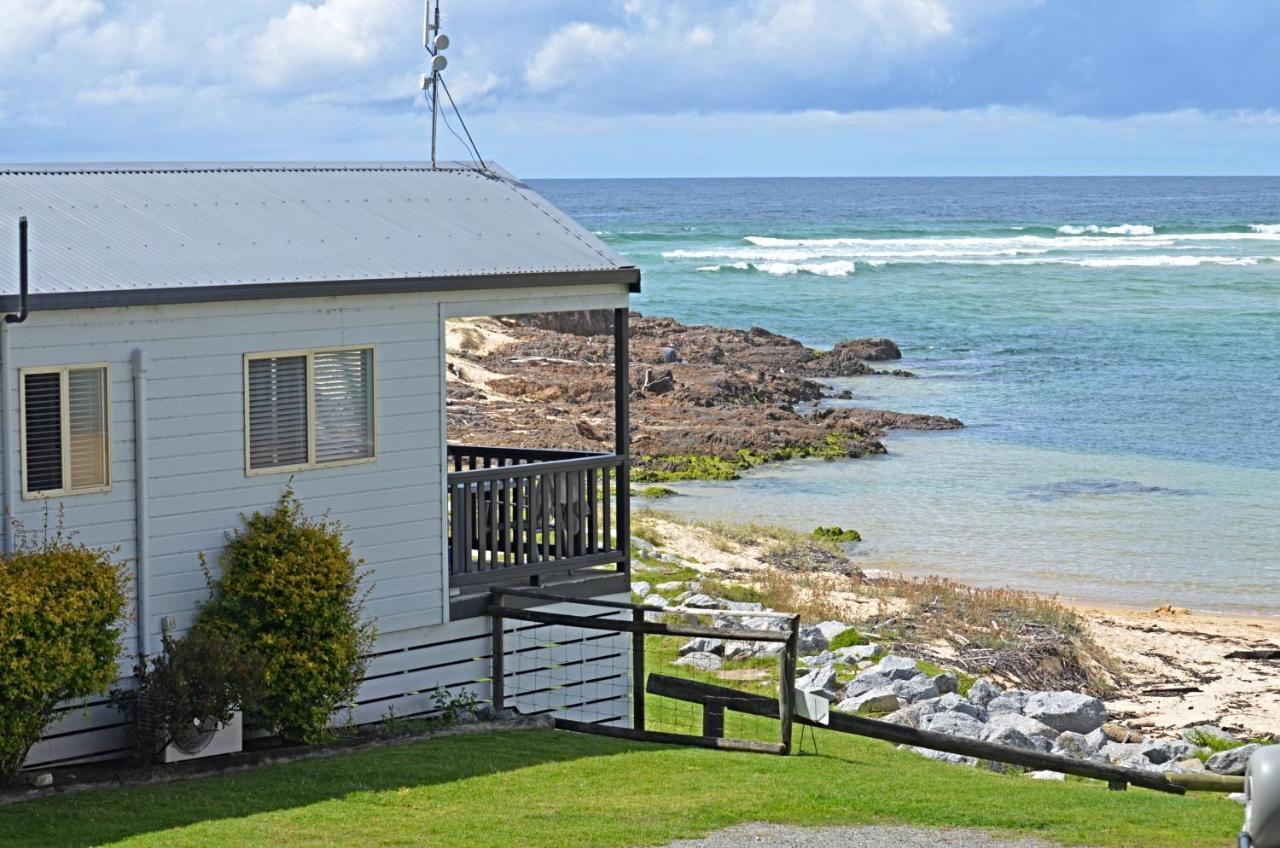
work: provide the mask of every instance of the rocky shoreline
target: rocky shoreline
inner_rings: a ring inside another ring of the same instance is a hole
[[[757,327],[744,330],[682,324],[674,319],[634,316],[631,325],[631,402],[633,478],[637,483],[689,479],[734,479],[743,471],[762,463],[805,457],[842,458],[886,453],[881,437],[890,429],[941,430],[963,427],[955,418],[823,405],[830,398],[851,399],[850,394],[832,389],[823,379],[876,374],[909,380],[910,372],[871,366],[902,358],[898,346],[886,338],[845,341],[829,351],[814,350],[795,340]],[[612,442],[612,334],[606,317],[601,312],[530,316],[521,320],[452,322],[449,331],[448,425],[452,441],[515,447],[608,450]]]

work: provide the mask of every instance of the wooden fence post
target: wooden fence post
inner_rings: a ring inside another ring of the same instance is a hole
[[[491,607],[490,613],[492,626],[492,663],[491,699],[495,717],[504,709],[505,692],[504,619],[500,612]]]
[[[708,703],[703,705],[703,736],[713,738],[720,738],[724,737],[725,717],[724,705]]]
[[[646,730],[645,703],[646,694],[645,687],[645,634],[642,630],[638,629],[632,632],[632,687],[633,712],[632,727],[637,730]],[[635,624],[644,625],[644,609],[632,609],[632,619]]]
[[[799,616],[794,616],[790,621],[788,637],[784,647],[782,663],[779,698],[779,715],[781,727],[781,744],[784,752],[789,754],[791,750],[793,719],[795,712],[795,685],[797,662],[799,630]]]

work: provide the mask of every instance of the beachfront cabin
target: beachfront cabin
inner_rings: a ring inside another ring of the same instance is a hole
[[[13,320],[0,324],[0,472],[4,510],[31,529],[62,509],[66,527],[89,545],[117,548],[134,588],[118,669],[125,688],[138,657],[158,652],[163,631],[184,632],[208,593],[197,557],[212,563],[241,514],[271,507],[290,482],[309,513],[339,519],[368,572],[367,612],[376,619],[378,642],[352,718],[358,723],[428,712],[436,686],[488,695],[490,625],[485,613],[490,586],[537,586],[571,597],[629,599],[627,451],[627,307],[640,273],[553,205],[502,170],[447,164],[306,164],[0,165],[0,301]],[[614,310],[616,438],[613,454],[514,450],[448,442],[444,322],[453,318],[587,309]],[[130,754],[131,729],[104,697],[67,706],[28,758],[28,766]],[[539,704],[569,718],[626,723],[631,702],[625,670],[622,678],[591,688],[569,682]],[[28,220],[25,251],[18,219]],[[4,521],[6,550],[15,539]]]

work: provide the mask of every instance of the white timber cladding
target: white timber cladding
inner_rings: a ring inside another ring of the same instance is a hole
[[[247,354],[244,361],[245,458],[247,475],[282,473],[320,467],[376,460],[376,385],[373,347],[357,345],[346,347]]]
[[[33,312],[25,323],[7,327],[10,354],[6,421],[10,434],[9,491],[22,492],[20,417],[22,371],[96,363],[106,367],[105,399],[110,487],[91,492],[70,492],[37,500],[13,499],[15,519],[35,530],[61,510],[64,524],[86,544],[113,549],[134,587],[137,549],[132,354],[145,350],[149,531],[148,641],[158,645],[162,622],[169,618],[179,634],[190,626],[208,592],[197,559],[203,553],[215,570],[227,533],[238,527],[240,514],[272,507],[288,483],[312,515],[328,512],[341,521],[368,578],[367,613],[377,622],[378,643],[356,715],[358,721],[378,721],[389,706],[406,715],[434,685],[482,687],[488,671],[472,676],[449,660],[449,640],[464,635],[478,647],[466,659],[480,668],[488,654],[480,644],[488,619],[448,622],[445,498],[444,317],[621,307],[628,303],[625,285],[540,287],[472,292],[291,299]],[[303,468],[288,474],[246,475],[245,356],[260,351],[315,351],[372,348],[375,362],[377,456],[370,461]],[[127,725],[104,694],[64,706],[29,759],[29,764],[127,756],[133,751]],[[118,665],[121,686],[128,689],[136,660],[137,628],[133,603],[123,625]],[[420,670],[431,665],[442,668],[434,677]]]

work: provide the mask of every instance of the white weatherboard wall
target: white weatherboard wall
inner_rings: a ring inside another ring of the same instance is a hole
[[[510,619],[504,623],[505,704],[525,714],[547,714],[581,721],[631,725],[631,634],[584,628],[541,625]],[[433,694],[439,687],[454,696],[466,690],[487,701],[491,695],[492,622],[487,616],[452,622],[426,631],[427,642],[414,641],[409,634],[393,634],[384,639],[383,652],[372,658],[353,716],[356,724],[427,712],[434,708]],[[537,610],[569,615],[630,619],[629,612],[599,607],[587,600],[538,606]],[[630,601],[629,594],[601,598],[610,601]]]
[[[162,621],[171,617],[179,632],[190,626],[207,592],[198,557],[203,553],[214,570],[227,533],[239,526],[239,514],[272,507],[289,481],[311,515],[329,512],[344,524],[356,555],[364,560],[371,592],[366,606],[381,634],[356,720],[378,720],[392,704],[399,715],[422,710],[424,684],[452,686],[488,676],[439,678],[405,673],[428,666],[446,667],[447,576],[444,522],[443,315],[490,314],[625,306],[624,287],[599,286],[280,300],[36,312],[23,324],[9,326],[7,421],[14,514],[33,531],[63,512],[65,527],[87,544],[115,548],[132,576],[137,549],[132,358],[135,348],[145,351],[149,533],[148,646],[158,651]],[[370,344],[375,350],[377,460],[373,462],[250,477],[245,475],[243,371],[244,353]],[[18,406],[21,367],[108,363],[112,481],[107,492],[64,496],[47,501],[21,499]],[[133,749],[126,725],[104,696],[67,705],[28,759],[29,765],[127,753]],[[137,647],[135,615],[128,615],[119,662],[121,685],[128,687]],[[419,657],[399,668],[383,653],[418,645]],[[481,627],[479,619],[449,625]]]

